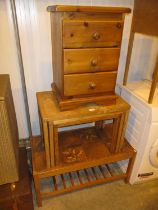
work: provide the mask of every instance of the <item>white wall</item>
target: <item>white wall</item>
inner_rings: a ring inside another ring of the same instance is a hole
[[[39,134],[38,115],[36,97],[36,92],[39,91],[51,90],[52,74],[51,47],[50,26],[50,14],[46,11],[47,5],[60,4],[96,5],[105,6],[118,6],[133,7],[133,0],[60,0],[62,1],[54,0],[15,0],[16,4],[18,21],[20,32],[20,36],[24,66],[30,112],[33,135]],[[10,18],[9,0],[0,0],[0,47],[2,46],[3,50],[0,50],[0,73],[10,73],[11,75],[12,85],[20,133],[20,137],[23,138],[27,137],[28,133],[27,129],[23,98],[21,87],[20,77],[17,60],[15,42],[13,34],[12,22]],[[140,35],[137,35],[132,58],[130,75],[131,79],[141,77],[151,77],[151,69],[153,68],[155,56],[158,48],[158,44],[157,39],[145,38]],[[131,22],[131,15],[126,16],[120,60],[119,68],[119,72],[117,80],[118,84],[122,82],[123,75],[126,58],[127,48]]]
[[[14,34],[12,18],[11,13],[10,4],[8,0],[0,0],[0,73],[3,74],[10,74],[11,84],[14,101],[16,112],[18,124],[19,132],[19,137],[21,138],[28,137],[28,132],[27,125],[26,116],[23,97],[22,87],[18,62],[16,47]]]
[[[129,69],[129,81],[137,81],[145,79],[147,79],[151,80],[152,78],[152,74],[154,70],[155,65],[157,56],[158,54],[158,39],[157,37],[153,37],[140,34],[137,33],[135,36],[133,48],[132,52],[131,61]]]

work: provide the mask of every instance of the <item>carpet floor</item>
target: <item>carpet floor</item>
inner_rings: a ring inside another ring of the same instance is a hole
[[[93,210],[149,210],[158,210],[158,180],[145,182],[145,183],[134,185],[126,184],[122,181],[117,181],[87,188],[58,196],[43,200],[43,207],[38,208],[35,201],[35,210]]]

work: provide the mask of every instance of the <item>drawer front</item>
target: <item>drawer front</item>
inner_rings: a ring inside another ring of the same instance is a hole
[[[93,49],[89,48],[90,49],[64,49],[64,74],[81,73],[91,72],[104,71],[117,71],[119,58],[120,50],[120,48],[97,48]]]
[[[70,96],[86,94],[98,93],[102,93],[114,91],[116,80],[117,73],[116,71],[114,72],[108,72],[94,73],[76,74],[68,75],[64,75],[64,95],[66,96]]]
[[[65,48],[69,48],[90,47],[105,47],[120,46],[121,42],[122,33],[123,27],[123,22],[121,21],[88,21],[86,22],[81,20],[78,20],[74,21],[63,21],[63,47]]]

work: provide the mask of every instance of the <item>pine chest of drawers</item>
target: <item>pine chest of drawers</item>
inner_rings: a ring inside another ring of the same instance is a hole
[[[118,66],[124,21],[124,14],[132,11],[128,8],[104,7],[76,6],[69,6],[60,5],[56,6],[50,6],[47,8],[51,15],[51,25],[52,47],[53,77],[53,88],[56,94],[61,111],[67,109],[90,102],[94,102],[97,104],[102,104],[106,105],[116,102],[115,88]]]

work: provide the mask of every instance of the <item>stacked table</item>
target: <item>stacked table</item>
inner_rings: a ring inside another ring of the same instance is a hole
[[[73,110],[60,111],[55,96],[53,92],[41,92],[37,94],[37,98],[39,111],[41,132],[41,136],[32,139],[33,174],[38,205],[41,206],[43,198],[82,188],[88,186],[118,179],[124,179],[128,181],[134,161],[136,152],[124,138],[124,134],[129,110],[130,106],[118,96],[115,104],[107,106],[98,106],[91,103]],[[122,160],[126,160],[129,159],[127,170],[122,172],[117,163]],[[42,193],[41,183],[46,181],[50,181],[49,186],[50,190]]]

